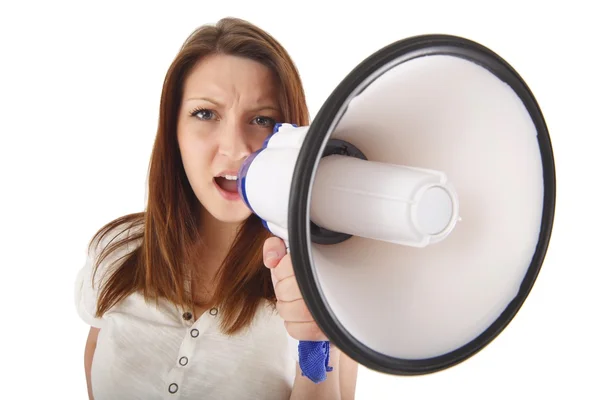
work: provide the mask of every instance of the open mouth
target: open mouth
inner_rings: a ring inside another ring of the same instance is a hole
[[[237,175],[225,175],[219,176],[214,178],[215,183],[224,191],[228,193],[237,193]]]

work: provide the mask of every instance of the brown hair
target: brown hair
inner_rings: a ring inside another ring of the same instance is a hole
[[[101,316],[123,299],[134,292],[142,292],[145,299],[165,299],[183,308],[191,309],[194,303],[186,282],[192,274],[194,251],[198,251],[198,219],[200,204],[193,192],[184,171],[176,136],[177,122],[184,83],[192,68],[205,56],[216,53],[241,56],[260,62],[272,70],[279,85],[279,99],[284,121],[302,126],[310,122],[300,77],[293,62],[285,49],[269,34],[248,22],[237,18],[223,18],[218,23],[200,26],[187,38],[167,72],[162,89],[158,127],[149,167],[147,211],[123,216],[105,225],[93,237],[90,245],[101,242],[109,232],[121,227],[120,232],[131,232],[108,243],[97,257],[95,272],[106,257],[139,240],[134,250],[116,260],[121,262],[103,284],[98,296],[97,317]],[[213,298],[205,304],[217,305],[222,319],[221,329],[228,334],[234,334],[250,324],[262,298],[273,303],[275,298],[269,271],[264,267],[262,259],[262,246],[269,233],[253,213],[242,225],[229,252],[216,276],[216,288]]]

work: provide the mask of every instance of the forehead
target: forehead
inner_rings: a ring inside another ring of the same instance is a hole
[[[231,55],[211,55],[200,60],[192,70],[185,82],[183,90],[184,97],[208,96],[215,97],[227,101],[234,99],[252,103],[268,101],[274,102],[277,98],[277,87],[275,77],[269,68],[253,60]]]

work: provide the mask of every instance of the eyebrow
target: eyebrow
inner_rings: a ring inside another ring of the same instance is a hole
[[[221,104],[214,100],[207,97],[190,97],[185,99],[185,102],[192,101],[196,101],[200,100],[209,102],[214,104],[218,106],[222,105]]]
[[[213,104],[218,107],[222,107],[222,104],[215,100],[207,97],[189,97],[184,100],[184,102],[194,101],[198,101],[199,100],[208,102]],[[272,105],[262,105],[257,107],[250,110],[252,112],[256,112],[264,110],[271,110],[280,113],[282,112],[280,108],[276,106]]]

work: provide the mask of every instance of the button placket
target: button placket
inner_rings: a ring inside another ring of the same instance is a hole
[[[183,380],[183,375],[182,371],[177,369],[178,368],[173,368],[169,373],[167,378],[165,392],[166,392],[162,399],[167,399],[172,400],[179,399],[181,391],[180,385]]]
[[[183,379],[182,373],[175,368],[170,371],[169,375],[165,384],[165,393],[163,399],[175,400],[180,398],[181,390],[180,386]]]
[[[205,317],[207,315],[202,315],[190,328],[188,332],[181,345],[177,363],[181,367],[187,366],[190,361],[191,356],[194,354],[195,349],[198,338],[208,329],[211,324],[211,320]]]
[[[181,390],[180,386],[186,371],[189,367],[189,364],[193,357],[198,339],[210,326],[214,321],[214,317],[203,314],[196,322],[187,326],[187,331],[183,339],[175,365],[168,374],[167,383],[167,387],[165,399],[175,399],[179,398]],[[185,313],[181,316],[185,321],[186,315]]]

